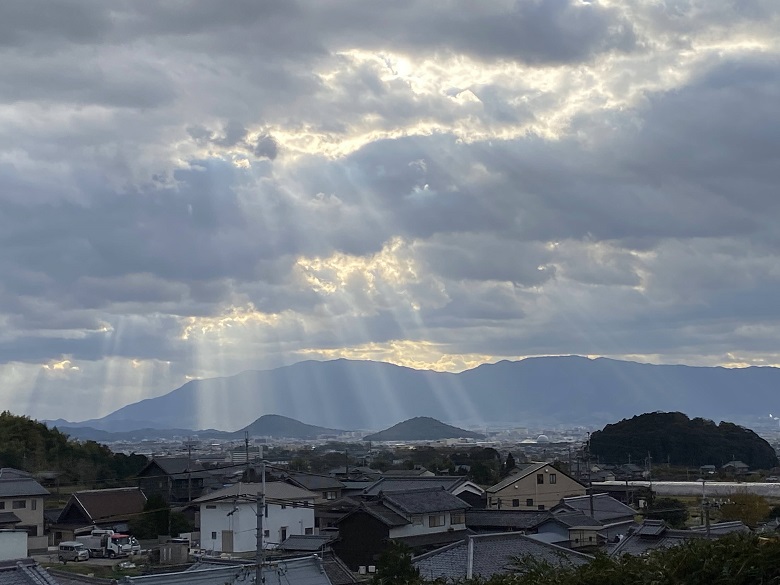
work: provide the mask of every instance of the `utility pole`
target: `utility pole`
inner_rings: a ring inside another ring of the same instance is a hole
[[[261,490],[257,495],[256,510],[257,525],[256,548],[256,570],[255,585],[261,585],[264,583],[263,572],[263,566],[265,561],[263,537],[263,520],[265,513],[265,493],[266,489],[265,482],[265,469],[266,461],[263,460],[261,466],[262,479]]]
[[[245,464],[246,476],[246,481],[248,482],[250,481],[249,472],[249,438],[248,431],[245,431],[245,454],[246,460]]]
[[[592,519],[594,516],[594,503],[592,483],[592,474],[590,462],[590,432],[587,433],[588,438],[586,445],[586,461],[588,477],[588,485],[589,501],[590,515]]]
[[[192,501],[191,484],[191,450],[192,444],[191,437],[188,436],[187,442],[188,452],[187,479],[188,477],[188,503]]]

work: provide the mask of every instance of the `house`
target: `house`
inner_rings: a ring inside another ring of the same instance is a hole
[[[252,562],[209,560],[204,558],[186,570],[177,572],[137,576],[125,576],[117,582],[120,585],[255,585],[256,564]],[[264,585],[333,585],[325,569],[323,560],[314,554],[302,557],[281,559],[267,562],[263,565],[262,576]]]
[[[728,462],[721,467],[721,471],[725,473],[736,475],[745,475],[749,473],[749,466],[743,462],[738,460],[733,460]]]
[[[8,527],[26,531],[28,535],[28,551],[46,551],[49,542],[44,534],[44,497],[50,493],[28,473],[11,468],[0,468],[0,522]]]
[[[556,514],[551,514],[551,517],[536,526],[535,531],[539,539],[549,543],[554,543],[571,549],[590,548],[606,544],[607,538],[604,532],[604,526],[597,520],[579,511],[563,511]]]
[[[404,477],[391,476],[380,479],[363,490],[362,495],[366,498],[376,498],[381,492],[386,493],[421,489],[442,488],[463,500],[472,507],[484,507],[485,495],[485,490],[478,485],[461,476],[426,476]]]
[[[291,484],[319,495],[315,501],[315,531],[332,526],[343,513],[334,512],[330,510],[330,505],[340,500],[343,494],[344,484],[334,477],[303,473],[291,473],[283,477],[283,480]]]
[[[360,481],[375,481],[381,477],[382,475],[381,471],[365,466],[341,466],[328,471],[329,475],[341,480]]]
[[[138,488],[117,488],[111,489],[79,491],[72,494],[65,507],[60,513],[55,523],[51,526],[50,543],[55,545],[64,540],[73,540],[77,535],[88,534],[95,528],[106,529],[112,529],[117,532],[128,532],[130,519],[137,516],[143,512],[147,499],[143,492]]]
[[[200,508],[201,547],[216,552],[237,553],[256,550],[257,506],[258,494],[263,488],[263,483],[237,483],[201,497],[192,502]],[[265,487],[266,506],[263,520],[263,539],[268,546],[276,546],[293,534],[314,535],[314,504],[317,494],[283,482],[266,482]]]
[[[500,533],[469,536],[465,539],[413,558],[412,563],[419,571],[421,577],[427,581],[441,580],[449,582],[461,582],[466,579],[477,578],[485,581],[496,575],[523,572],[517,567],[516,559],[528,556],[547,562],[553,565],[576,566],[590,562],[593,557],[557,546],[537,541],[519,533]]]
[[[550,510],[556,515],[566,512],[579,512],[596,520],[602,527],[601,533],[610,541],[626,534],[628,530],[634,523],[636,511],[607,494],[596,494],[565,498]]]
[[[139,486],[147,497],[160,496],[170,505],[175,505],[189,502],[203,494],[205,490],[216,486],[212,481],[212,475],[198,463],[186,457],[162,457],[152,459],[137,475]]]
[[[549,463],[532,463],[520,468],[516,474],[511,475],[495,485],[487,489],[487,507],[491,509],[525,509],[546,510],[557,504],[565,497],[585,495],[586,488],[570,476],[554,467]]]
[[[458,540],[466,534],[465,513],[469,505],[441,488],[412,490],[403,492],[382,493],[377,500],[361,502],[360,506],[338,521],[339,538],[333,545],[334,551],[353,571],[362,566],[375,565],[380,554],[391,540],[403,542],[413,550],[422,551]]]

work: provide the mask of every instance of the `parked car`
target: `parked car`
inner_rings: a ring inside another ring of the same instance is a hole
[[[84,561],[89,559],[89,552],[83,543],[75,541],[64,541],[59,544],[58,551],[58,560],[66,564],[69,561]]]

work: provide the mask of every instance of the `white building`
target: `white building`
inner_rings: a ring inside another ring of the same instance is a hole
[[[257,504],[258,493],[262,490],[262,483],[238,483],[193,500],[200,508],[201,548],[221,552],[247,552],[256,550]],[[283,482],[267,482],[265,488],[266,506],[263,518],[263,542],[270,546],[280,544],[290,535],[314,535],[314,504],[317,494]]]

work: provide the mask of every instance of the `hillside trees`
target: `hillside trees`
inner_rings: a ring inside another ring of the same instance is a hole
[[[631,459],[642,462],[649,454],[651,461],[668,462],[672,465],[689,466],[713,465],[720,466],[732,459],[740,460],[753,468],[768,469],[778,465],[777,455],[769,443],[750,430],[728,422],[715,423],[701,418],[689,419],[685,414],[678,412],[667,413],[658,412],[644,414],[609,425],[591,435],[590,446],[592,453],[607,463],[624,463]]]
[[[89,486],[111,487],[121,480],[135,475],[147,462],[146,457],[139,455],[114,454],[108,448],[93,441],[78,442],[71,440],[57,429],[50,429],[43,424],[27,417],[14,415],[7,410],[0,414],[0,467],[11,467],[33,473],[44,471],[55,471],[61,474],[60,479],[61,483],[76,483]]]

